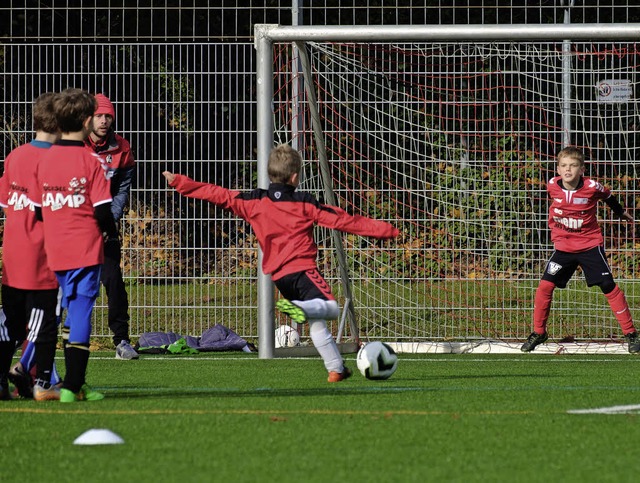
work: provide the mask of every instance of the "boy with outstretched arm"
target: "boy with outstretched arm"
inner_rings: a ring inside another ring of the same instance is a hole
[[[308,193],[296,192],[300,177],[302,162],[300,154],[288,145],[279,145],[271,151],[268,162],[268,174],[271,182],[268,189],[258,189],[248,192],[233,191],[216,185],[193,181],[185,176],[165,171],[164,175],[170,186],[186,197],[201,199],[226,209],[249,222],[253,229],[263,253],[262,271],[271,276],[274,283],[284,298],[278,301],[277,308],[291,316],[296,322],[309,322],[309,333],[315,347],[322,358],[331,383],[344,380],[351,376],[351,370],[345,366],[337,345],[326,323],[326,319],[336,319],[339,314],[339,308],[330,288],[317,268],[317,248],[313,235],[313,227],[317,225],[350,233],[384,239],[395,238],[400,233],[391,224],[362,216],[352,215],[337,207],[321,204]]]
[[[555,287],[564,289],[578,267],[582,268],[588,286],[598,285],[606,298],[628,342],[628,352],[635,354],[640,352],[640,342],[625,295],[615,282],[606,259],[603,236],[596,215],[598,201],[603,200],[619,218],[633,223],[633,218],[621,205],[609,189],[592,179],[584,176],[585,166],[583,153],[575,147],[566,147],[559,152],[557,159],[557,176],[551,179],[546,187],[552,201],[548,220],[554,249],[535,294],[533,317],[534,330],[522,346],[520,351],[529,352],[548,339],[546,328]]]

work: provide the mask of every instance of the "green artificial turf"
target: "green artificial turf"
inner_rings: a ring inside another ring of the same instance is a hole
[[[640,401],[640,383],[637,376],[640,358],[629,355],[400,355],[398,370],[388,381],[368,381],[356,372],[350,380],[329,385],[322,363],[318,358],[264,360],[246,353],[200,354],[193,356],[143,356],[137,361],[113,360],[113,352],[94,352],[89,363],[88,383],[107,396],[103,401],[66,404],[24,400],[0,401],[0,482],[28,481],[155,482],[423,482],[427,481],[530,482],[545,481],[616,482],[637,481]],[[122,445],[74,446],[74,439],[91,428],[108,428],[126,441]],[[639,406],[618,414],[572,414],[567,411],[621,406]],[[346,364],[355,369],[354,355],[347,355]]]

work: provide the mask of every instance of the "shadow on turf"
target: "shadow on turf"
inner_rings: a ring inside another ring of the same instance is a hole
[[[108,399],[127,398],[146,398],[150,397],[159,398],[182,398],[201,397],[205,395],[228,398],[239,397],[272,397],[276,396],[285,397],[316,396],[330,396],[338,394],[348,395],[396,393],[435,390],[432,388],[391,386],[380,381],[369,387],[336,387],[297,389],[277,388],[261,388],[245,389],[223,388],[164,388],[154,387],[144,388],[139,386],[133,387],[106,387],[94,388],[103,392]]]
[[[393,385],[394,381],[371,381],[371,385],[356,387],[345,385],[330,385],[320,388],[271,388],[267,387],[243,389],[233,388],[173,388],[130,386],[112,386],[96,387],[95,389],[102,391],[109,399],[124,398],[181,398],[200,397],[207,395],[226,398],[243,397],[272,397],[277,396],[286,397],[347,395],[376,394],[428,391],[442,391],[443,387],[413,387]],[[515,378],[539,378],[537,374],[486,374],[484,375],[430,375],[427,379],[434,381],[445,380],[466,380]],[[425,381],[425,378],[412,378],[405,381]],[[546,379],[565,376],[546,375]]]

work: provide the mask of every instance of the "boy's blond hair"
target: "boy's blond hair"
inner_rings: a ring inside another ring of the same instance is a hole
[[[54,107],[54,102],[58,94],[52,92],[48,92],[41,95],[34,101],[32,113],[34,131],[42,131],[50,134],[54,134],[58,131],[58,127]]]
[[[559,152],[557,156],[557,160],[559,161],[563,158],[568,157],[578,161],[582,167],[585,163],[584,153],[577,148],[569,146],[564,148]]]
[[[272,149],[269,156],[268,163],[268,174],[271,182],[278,183],[288,183],[292,175],[300,172],[302,164],[302,159],[300,153],[286,144],[281,144]]]
[[[97,106],[97,102],[94,96],[83,90],[71,88],[63,91],[56,97],[53,104],[59,128],[62,133],[79,132],[83,130],[83,124],[86,119],[93,116]]]

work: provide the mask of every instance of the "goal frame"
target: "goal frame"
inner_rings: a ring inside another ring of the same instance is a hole
[[[563,41],[566,47],[572,41],[640,41],[640,23],[614,24],[564,24],[532,25],[523,24],[503,25],[433,25],[359,26],[283,26],[275,24],[255,24],[254,29],[254,44],[256,51],[257,120],[257,171],[259,188],[267,188],[269,184],[267,168],[268,157],[274,141],[273,108],[274,44],[294,42],[303,44],[308,41],[329,42],[382,42],[507,41],[511,42],[528,41]],[[274,291],[271,277],[259,271],[257,280],[258,290],[258,316],[259,358],[274,358]],[[258,263],[261,267],[262,251],[258,252]]]

